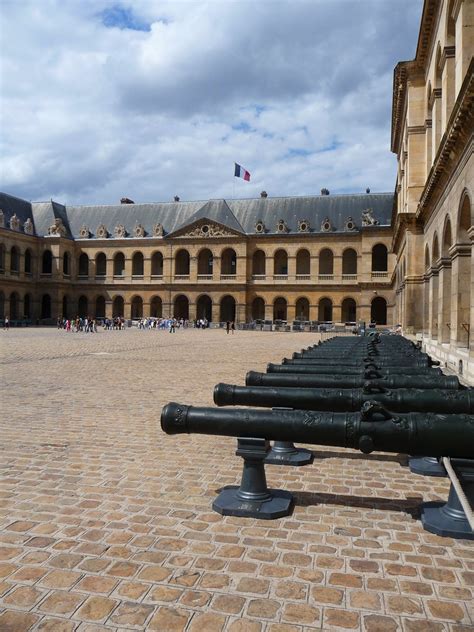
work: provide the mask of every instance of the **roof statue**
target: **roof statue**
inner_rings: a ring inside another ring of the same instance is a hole
[[[62,220],[59,218],[55,218],[54,223],[48,229],[48,231],[47,236],[56,237],[65,237],[66,235],[66,229],[63,224]]]
[[[375,218],[373,214],[373,210],[370,208],[367,209],[362,211],[362,226],[368,226],[379,225],[379,221]]]

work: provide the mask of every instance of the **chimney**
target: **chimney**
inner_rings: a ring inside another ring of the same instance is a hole
[[[134,201],[126,197],[124,197],[120,199],[121,204],[134,204]]]
[[[260,194],[261,198],[267,198],[268,196],[267,192],[263,190]]]
[[[321,193],[322,196],[326,196],[330,195],[330,191],[326,188],[322,188],[320,193]]]
[[[174,201],[177,202],[179,202],[180,201],[180,197],[177,195],[174,196]]]

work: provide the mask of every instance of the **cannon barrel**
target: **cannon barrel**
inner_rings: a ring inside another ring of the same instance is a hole
[[[367,381],[362,375],[331,375],[328,368],[328,376],[315,373],[302,371],[297,372],[291,371],[272,372],[265,374],[252,371],[248,372],[246,378],[246,386],[294,386],[316,388],[362,388]],[[382,378],[370,380],[369,384],[373,387],[397,389],[402,388],[445,389],[463,389],[457,377],[453,376],[411,375],[400,375],[387,375]],[[291,368],[283,366],[278,368],[284,369]]]
[[[366,401],[376,401],[392,412],[425,412],[448,413],[474,413],[474,393],[470,390],[442,390],[400,389],[391,391],[387,389],[374,389],[367,386],[361,389],[317,389],[292,387],[248,386],[241,386],[219,383],[214,387],[214,403],[220,406],[239,405],[263,407],[287,407],[295,409],[342,412],[359,411]]]
[[[353,375],[363,375],[370,371],[374,371],[382,376],[383,375],[394,375],[398,374],[409,375],[443,375],[442,370],[438,367],[432,367],[424,366],[420,367],[416,366],[393,366],[389,368],[384,367],[375,369],[370,369],[363,366],[346,366],[342,362],[340,366],[333,366],[329,369],[324,365],[311,365],[311,373],[320,374],[326,374],[330,373],[332,375],[338,374]],[[290,365],[282,365],[284,366],[292,366]]]
[[[172,402],[163,407],[161,418],[161,429],[168,434],[193,433],[284,441],[340,447],[355,448],[367,454],[375,450],[424,456],[462,458],[474,458],[474,417],[469,415],[438,415],[431,413],[413,413],[392,415],[375,402],[365,403],[360,413],[238,409],[217,409],[202,407],[194,407]]]
[[[342,365],[353,366],[359,366],[372,363],[382,367],[399,366],[409,366],[428,367],[432,366],[429,360],[421,358],[405,359],[401,359],[390,357],[368,356],[360,359],[352,357],[342,358],[328,356],[324,358],[315,358],[310,360],[302,359],[296,359],[284,358],[282,363],[289,366],[293,365],[296,366],[318,366],[322,365],[329,366],[338,366]]]

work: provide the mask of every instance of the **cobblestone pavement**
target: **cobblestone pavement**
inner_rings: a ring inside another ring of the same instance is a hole
[[[165,436],[158,427],[161,406],[171,400],[202,405],[211,405],[213,385],[219,381],[243,384],[246,370],[257,369],[315,341],[313,334],[238,332],[233,336],[217,330],[165,332],[137,331],[72,334],[50,329],[0,331],[1,362],[0,367],[0,631],[97,632],[101,630],[299,632],[316,630],[344,630],[426,632],[473,630],[474,543],[438,537],[423,530],[416,514],[420,500],[446,499],[449,484],[443,479],[430,479],[409,474],[404,456],[376,454],[368,458],[351,450],[317,449],[315,464],[301,468],[266,466],[269,485],[295,492],[296,506],[292,516],[269,522],[219,516],[210,509],[217,489],[240,481],[241,467],[233,439],[198,436]]]

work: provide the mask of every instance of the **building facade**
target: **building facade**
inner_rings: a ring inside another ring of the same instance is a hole
[[[80,316],[140,318],[149,317],[205,318],[214,322],[233,320],[239,323],[257,319],[350,322],[360,319],[384,324],[393,322],[394,296],[391,287],[394,259],[390,249],[393,194],[331,195],[291,198],[270,198],[264,192],[259,199],[100,206],[66,207],[55,202],[31,203],[3,193],[0,197],[0,314],[14,320],[25,318],[46,323],[61,316],[70,317]]]
[[[398,166],[392,248],[396,261],[394,272],[394,287],[396,294],[395,318],[402,324],[405,331],[423,336],[425,350],[474,383],[474,293],[472,286],[474,281],[472,248],[474,237],[473,205],[474,185],[473,129],[474,123],[474,0],[425,0],[415,60],[397,64],[394,77],[392,128],[392,151],[397,154]]]

